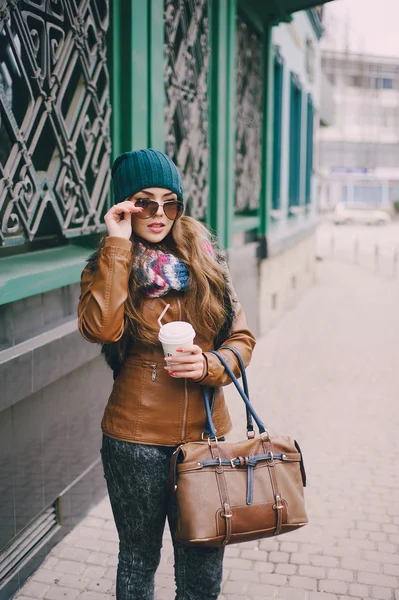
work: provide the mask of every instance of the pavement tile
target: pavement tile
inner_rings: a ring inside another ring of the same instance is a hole
[[[260,550],[256,549],[252,550],[250,549],[244,549],[241,553],[241,558],[256,561],[265,561],[268,557],[268,553],[265,551]],[[273,562],[273,560],[269,555],[269,560]],[[272,554],[274,553],[269,553]]]
[[[252,570],[248,570],[232,569],[228,577],[229,580],[234,582],[239,581],[243,581],[248,583],[251,582],[259,582],[259,576],[260,578],[260,573]]]
[[[223,593],[226,594],[245,594],[249,582],[245,581],[227,581],[223,586]]]
[[[90,582],[89,578],[82,575],[69,573],[63,575],[56,583],[62,587],[73,588],[81,590],[84,590]]]
[[[391,600],[392,598],[392,590],[389,588],[373,586],[372,589],[372,598],[378,600]]]
[[[290,556],[288,552],[277,552],[273,551],[269,553],[268,559],[270,562],[277,563],[288,563],[289,561]]]
[[[254,564],[253,568],[255,572],[271,573],[275,571],[277,572],[277,568],[283,565],[277,565],[276,569],[275,569],[275,565],[269,562],[261,562],[256,561]]]
[[[378,586],[389,587],[393,589],[398,589],[398,578],[386,575],[382,575],[373,573],[358,572],[357,577],[359,583],[363,583],[367,585],[374,585]]]
[[[70,588],[58,586],[53,586],[46,592],[45,597],[48,600],[76,600],[81,593],[79,589],[74,588]]]
[[[106,553],[98,552],[93,552],[87,557],[86,561],[89,565],[90,564],[101,566],[111,566],[109,565],[108,565],[110,557],[110,555]]]
[[[324,592],[328,592],[338,594],[346,594],[349,585],[345,582],[336,580],[320,580],[318,586],[320,591]]]
[[[338,566],[339,565],[339,561],[336,557],[324,556],[317,556],[319,555],[311,557],[311,564],[315,566],[326,567],[331,567],[333,568]]]
[[[257,595],[263,597],[267,596],[274,597],[276,593],[274,586],[262,583],[250,583],[248,587],[248,597],[257,596]]]
[[[35,581],[43,583],[47,583],[52,586],[56,582],[57,582],[63,577],[64,573],[54,570],[44,569],[42,564],[42,567],[37,570],[28,581],[22,589],[23,591],[30,581]]]
[[[81,548],[63,546],[59,548],[58,556],[59,558],[68,560],[81,562],[85,562],[90,554],[90,550],[80,549]]]
[[[86,565],[84,570],[82,574],[82,576],[86,577],[90,579],[113,578],[108,576],[109,569],[105,567],[100,566],[96,565]],[[116,577],[116,569],[114,569],[114,577]]]
[[[115,590],[115,581],[111,579],[96,579],[94,580],[90,580],[86,587],[87,587],[87,590],[92,591],[103,593],[108,593]]]
[[[286,584],[288,580],[288,577],[284,575],[281,575],[273,573],[261,573],[260,576],[260,582],[276,586],[282,586]]]
[[[336,594],[332,594],[321,592],[310,592],[307,598],[307,600],[342,600],[342,596],[337,596]]]
[[[368,598],[369,596],[369,589],[366,585],[355,583],[349,585],[349,589],[348,592],[350,597],[355,597]]]
[[[293,576],[289,578],[289,585],[294,588],[310,590],[317,590],[317,582],[315,579],[308,577],[297,576]]]
[[[37,599],[43,598],[50,587],[49,583],[38,582],[40,581],[35,581],[31,579],[27,583],[24,587],[24,595],[33,598],[39,598]],[[17,596],[20,598],[20,595]]]
[[[297,566],[298,565],[281,563],[277,564],[274,570],[275,574],[290,575],[294,575],[296,574],[298,569]]]
[[[80,596],[81,600],[109,600],[109,594],[97,592],[98,591],[84,591]]]
[[[327,572],[327,578],[336,580],[349,582],[353,582],[354,578],[354,573],[351,571],[347,569],[329,569]]]
[[[296,588],[286,587],[279,587],[277,594],[277,598],[283,600],[307,600],[307,595],[308,593],[304,590],[300,590]]]
[[[247,560],[239,558],[232,558],[228,557],[224,559],[224,565],[225,567],[233,570],[237,569],[238,570],[252,570],[252,562],[249,560]]]
[[[389,575],[399,576],[399,565],[385,564],[382,566],[384,574]]]
[[[304,564],[306,565],[310,563],[310,557],[308,554],[298,553],[292,553],[290,557],[290,562],[293,564]]]
[[[84,570],[86,565],[83,563],[81,563],[73,561],[61,559],[57,562],[56,569],[58,572],[65,573],[73,573],[71,574],[82,573]]]

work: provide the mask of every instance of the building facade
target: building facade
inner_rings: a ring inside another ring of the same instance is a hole
[[[0,11],[0,599],[10,598],[52,547],[105,491],[99,456],[101,441],[99,422],[112,385],[112,375],[99,354],[99,347],[85,342],[75,328],[80,275],[86,259],[104,233],[103,217],[111,203],[110,162],[122,152],[147,146],[166,150],[182,170],[188,213],[207,224],[216,234],[227,255],[235,286],[256,334],[264,334],[280,314],[312,283],[314,264],[314,232],[316,223],[317,165],[313,142],[318,128],[320,65],[319,44],[322,9],[311,0],[282,0],[278,3],[234,0],[73,0],[8,0]]]
[[[365,203],[372,207],[391,208],[393,202],[399,199],[399,59],[331,51],[323,51],[322,59],[323,69],[332,86],[335,106],[335,116],[333,125],[322,131],[320,145],[320,165],[322,177],[322,202],[325,207],[332,207],[339,202],[348,203]]]

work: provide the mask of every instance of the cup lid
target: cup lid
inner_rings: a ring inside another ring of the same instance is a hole
[[[180,340],[184,340],[194,338],[196,334],[194,329],[190,323],[182,321],[173,321],[163,325],[160,329],[158,337],[161,342],[169,342],[167,343],[179,342]]]

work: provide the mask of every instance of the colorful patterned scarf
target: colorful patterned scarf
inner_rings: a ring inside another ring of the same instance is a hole
[[[139,241],[138,248],[138,253],[136,257],[135,262],[139,284],[144,290],[145,295],[152,298],[164,296],[171,290],[179,291],[183,291],[188,287],[189,281],[189,272],[185,264],[179,259],[172,254],[168,253],[156,248],[147,247]],[[212,245],[209,240],[204,239],[204,249],[212,256],[214,256],[214,251]]]

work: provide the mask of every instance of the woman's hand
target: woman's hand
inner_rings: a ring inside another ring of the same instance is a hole
[[[178,378],[189,378],[195,380],[200,379],[203,377],[206,364],[201,348],[197,345],[190,346],[186,346],[177,350],[177,352],[186,353],[180,356],[176,355],[167,359],[169,362],[173,362],[173,364],[164,368],[170,373],[168,374]]]
[[[144,209],[135,206],[134,202],[127,200],[114,205],[104,216],[104,221],[106,225],[109,236],[121,237],[128,240],[130,239],[132,233],[131,214],[140,212]]]

